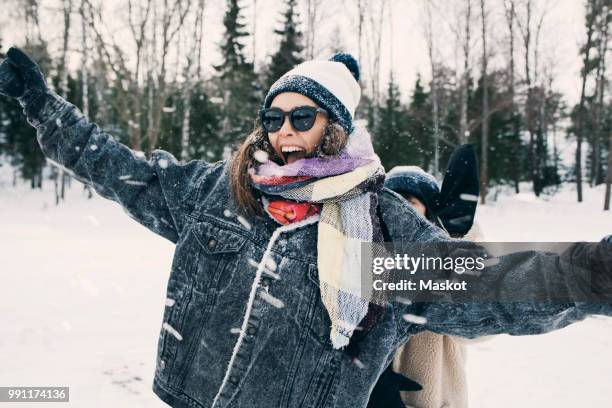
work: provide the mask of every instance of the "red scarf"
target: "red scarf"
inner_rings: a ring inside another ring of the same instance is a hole
[[[279,222],[284,225],[300,221],[317,213],[320,211],[320,204],[315,204],[306,202],[301,203],[283,200],[270,201],[267,209],[270,215]]]

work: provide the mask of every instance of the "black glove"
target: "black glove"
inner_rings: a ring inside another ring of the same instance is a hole
[[[400,391],[418,391],[422,390],[422,386],[416,382],[400,374],[393,371],[390,364],[385,371],[381,375],[370,396],[367,408],[405,408],[400,395]]]
[[[5,59],[0,65],[0,95],[2,95],[14,98],[18,98],[23,95],[24,91],[24,86],[23,82],[15,70],[10,63],[8,59]]]
[[[51,92],[46,83],[43,75],[38,66],[26,53],[15,47],[11,47],[7,53],[7,57],[0,66],[0,94],[16,98],[26,110],[29,115],[35,116],[42,106],[42,101],[38,103],[41,95]]]

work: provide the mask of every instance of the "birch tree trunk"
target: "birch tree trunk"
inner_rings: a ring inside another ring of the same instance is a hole
[[[469,135],[468,130],[468,93],[470,73],[469,61],[470,55],[471,20],[471,0],[465,0],[466,6],[464,21],[465,29],[462,47],[463,55],[463,72],[461,84],[460,115],[460,123],[459,140],[460,144],[466,143]]]
[[[510,0],[504,2],[506,20],[509,34],[509,57],[510,61],[509,72],[509,90],[511,102],[512,128],[513,136],[513,140],[519,141],[519,127],[516,103],[515,98],[515,60],[514,56],[515,50],[514,42],[515,36],[515,0]],[[517,170],[513,170],[513,178],[516,195],[520,192],[519,183],[520,182],[519,177],[520,172]],[[515,154],[518,154],[518,148],[510,150]]]
[[[593,38],[595,15],[592,8],[592,3],[590,0],[587,4],[587,29],[586,42],[584,46],[584,52],[582,76],[581,95],[578,110],[578,122],[576,131],[577,145],[575,155],[575,167],[577,191],[577,202],[583,202],[582,179],[582,146],[584,127],[584,110],[586,99],[586,84],[590,69],[590,53],[593,46]]]
[[[434,156],[433,173],[436,178],[439,178],[439,115],[437,77],[437,66],[436,51],[433,32],[432,6],[431,1],[427,1],[425,7],[425,12],[426,16],[424,30],[425,28],[425,35],[430,65],[431,75],[431,82],[430,84],[432,107],[433,137],[434,147]]]
[[[480,182],[481,180],[481,203],[486,204],[486,197],[488,190],[488,150],[489,128],[489,116],[488,93],[488,56],[487,45],[486,16],[484,0],[480,0],[480,4],[482,21],[482,43],[483,47],[482,64],[482,86],[483,90],[482,99],[482,122],[481,145]]]
[[[71,20],[72,0],[63,0],[63,20],[64,20],[62,49],[60,71],[59,73],[60,77],[60,95],[66,99],[68,96],[68,75],[67,60],[69,36],[70,30]],[[59,167],[54,172],[55,200],[57,206],[65,197],[65,193],[66,175],[63,168]]]
[[[86,9],[87,5],[86,0],[81,0],[79,11],[79,13],[81,20],[81,51],[82,55],[81,68],[81,83],[82,105],[82,111],[85,117],[90,118],[89,109],[89,91],[88,64],[89,56],[87,42],[87,18]],[[85,183],[83,185],[84,189],[87,193],[88,198],[92,198],[93,195],[91,187]]]

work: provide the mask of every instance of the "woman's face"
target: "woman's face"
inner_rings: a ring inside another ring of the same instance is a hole
[[[281,129],[276,132],[268,132],[269,141],[275,151],[283,160],[286,165],[308,156],[315,152],[321,140],[328,122],[327,116],[321,114],[317,114],[315,122],[311,129],[302,132],[295,130],[292,126],[288,116],[286,116]],[[306,106],[319,107],[313,100],[301,94],[292,92],[285,92],[276,96],[270,106],[279,108],[285,112],[288,112],[297,107]]]

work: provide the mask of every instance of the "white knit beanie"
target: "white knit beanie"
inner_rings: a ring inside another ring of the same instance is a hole
[[[314,60],[303,62],[286,73],[273,84],[264,100],[264,108],[269,108],[276,95],[285,92],[295,92],[307,96],[328,112],[330,119],[337,121],[349,134],[352,130],[354,114],[360,99],[361,91],[359,84],[360,73],[359,64],[352,55],[344,53],[337,53],[327,60]]]

